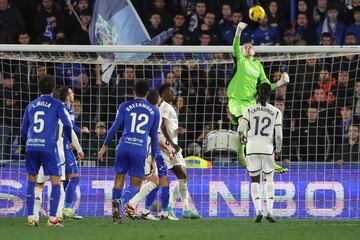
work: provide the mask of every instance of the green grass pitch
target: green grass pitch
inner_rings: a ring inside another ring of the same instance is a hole
[[[285,239],[288,240],[294,239],[307,240],[313,239],[318,240],[322,239],[327,240],[345,240],[360,239],[360,221],[351,220],[347,221],[327,220],[283,219],[278,219],[278,224],[271,224],[265,221],[260,224],[253,223],[253,219],[223,219],[215,218],[211,219],[189,220],[181,220],[176,222],[164,221],[133,221],[128,219],[124,219],[122,224],[112,224],[111,218],[86,218],[80,221],[74,220],[66,220],[64,224],[64,228],[50,228],[46,226],[46,219],[42,217],[39,227],[27,227],[25,217],[0,217],[0,240],[20,240],[24,239],[29,240],[60,240],[64,239],[69,240],[89,240],[93,239],[106,240],[122,240],[129,239],[134,240],[169,239],[173,240],[212,239],[216,240],[229,239],[233,240],[240,239],[250,240],[254,239],[279,240]]]

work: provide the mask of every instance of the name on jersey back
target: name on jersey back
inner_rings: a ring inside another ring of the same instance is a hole
[[[251,111],[251,114],[253,114],[258,111],[261,111],[269,113],[271,116],[274,116],[275,113],[270,109],[265,107],[255,107],[257,108],[253,108]]]
[[[51,103],[49,103],[45,101],[39,101],[32,105],[33,108],[44,106],[43,107],[51,108]]]
[[[128,111],[128,112],[135,108],[141,107],[149,111],[149,112],[152,116],[154,113],[153,109],[148,105],[144,103],[133,103],[126,107],[126,111]]]

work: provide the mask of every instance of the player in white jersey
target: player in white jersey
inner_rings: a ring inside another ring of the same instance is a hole
[[[240,137],[240,141],[242,144],[246,144],[246,155],[247,169],[252,180],[251,187],[251,192],[252,198],[256,212],[256,217],[255,222],[261,222],[263,216],[261,208],[260,176],[262,172],[265,182],[265,187],[267,206],[267,214],[266,219],[272,223],[277,223],[273,215],[273,207],[275,188],[273,178],[275,167],[275,158],[278,158],[280,154],[282,143],[282,115],[279,109],[268,103],[271,92],[271,86],[267,83],[262,83],[258,89],[256,104],[246,109],[243,118],[240,123],[238,130]],[[246,137],[246,132],[248,129],[247,135]]]
[[[61,165],[61,180],[60,195],[60,199],[57,211],[57,217],[61,219],[63,216],[63,211],[65,198],[65,194],[64,190],[63,183],[66,179],[65,169],[65,165],[66,161],[64,147],[65,149],[64,142],[63,128],[63,124],[59,119],[58,124],[58,136],[57,145],[58,153]],[[48,178],[44,173],[42,165],[39,170],[37,181],[35,189],[34,213],[34,216],[37,222],[39,218],[39,213],[41,208],[42,202],[42,196],[44,184]],[[74,130],[72,130],[72,147],[75,148],[78,154],[78,158],[81,159],[84,157],[84,154],[80,144],[77,136]],[[66,113],[71,123],[71,116],[67,111]]]
[[[178,180],[170,197],[168,210],[170,215],[173,217],[176,217],[173,211],[173,209],[179,195],[183,204],[183,217],[195,219],[200,218],[198,214],[191,211],[189,205],[189,196],[187,182],[187,178],[186,167],[185,162],[182,155],[182,151],[178,143],[178,134],[181,129],[178,125],[178,117],[176,112],[174,108],[171,104],[174,98],[174,94],[172,89],[170,85],[165,84],[159,87],[159,92],[161,97],[163,101],[159,109],[162,117],[162,122],[160,127],[162,133],[161,138],[167,145],[171,146],[174,150],[174,160],[170,159],[169,157],[162,153],[164,159],[167,166],[176,176]]]

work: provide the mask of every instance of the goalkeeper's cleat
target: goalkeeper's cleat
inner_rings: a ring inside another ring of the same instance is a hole
[[[288,168],[284,168],[277,164],[275,164],[275,173],[279,173],[282,174],[288,172]]]
[[[176,221],[180,220],[178,218],[171,215],[167,212],[162,212],[160,215],[160,220],[165,220]]]
[[[138,216],[137,216],[135,208],[134,208],[128,204],[126,204],[124,208],[125,215],[129,218],[135,220],[139,219],[138,218]]]
[[[156,221],[161,220],[157,218],[150,213],[151,212],[145,213],[141,212],[140,218],[143,219],[148,220],[152,220]]]
[[[66,218],[71,218],[79,220],[82,219],[82,216],[77,215],[75,211],[73,209],[69,208],[65,208],[63,211],[63,217]]]
[[[200,215],[197,214],[192,212],[191,210],[187,210],[183,212],[183,218],[190,219],[199,219],[201,218]]]
[[[113,223],[116,224],[120,224],[121,222],[120,205],[120,201],[118,200],[113,200],[112,204],[113,212]]]
[[[28,216],[27,221],[27,225],[31,227],[34,227],[39,226],[39,219],[38,219],[32,215],[30,216]]]
[[[262,212],[259,212],[256,217],[254,222],[257,223],[261,223],[263,216],[261,213]]]
[[[50,227],[63,227],[62,221],[61,218],[53,217],[49,217],[47,224]]]
[[[277,222],[275,218],[270,214],[268,213],[266,217],[267,220],[271,223],[276,223]]]

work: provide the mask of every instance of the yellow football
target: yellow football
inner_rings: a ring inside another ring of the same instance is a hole
[[[265,10],[260,5],[256,5],[252,7],[249,10],[249,17],[252,21],[259,22],[265,17]]]

